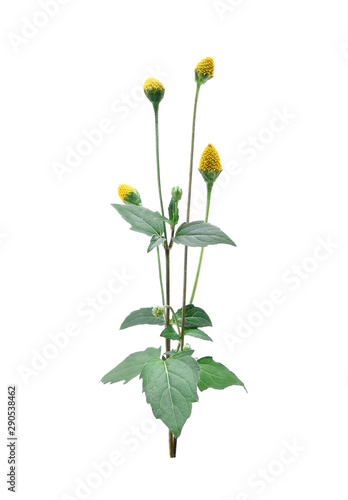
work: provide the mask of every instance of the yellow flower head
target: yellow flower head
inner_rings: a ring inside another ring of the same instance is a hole
[[[131,186],[126,184],[120,184],[118,188],[118,193],[122,201],[126,204],[130,204],[134,205],[141,206],[141,199],[139,194],[137,190]]]
[[[199,170],[204,179],[208,185],[212,186],[218,177],[221,173],[222,169],[220,158],[218,152],[212,144],[208,144],[208,145],[204,150],[201,157],[199,166]]]
[[[126,184],[120,184],[118,188],[118,194],[123,202],[126,196],[127,195],[136,189],[131,186]]]
[[[144,83],[144,91],[149,100],[154,104],[159,104],[159,102],[163,99],[165,91],[165,89],[162,83],[158,80],[154,78],[147,78]]]
[[[160,90],[164,92],[165,89],[162,83],[158,80],[154,78],[147,78],[144,83],[144,91],[147,91],[152,90],[152,91],[156,90]]]
[[[199,167],[199,171],[221,171],[222,169],[220,158],[218,152],[212,144],[208,144],[208,146],[204,150],[201,157]]]
[[[195,72],[196,82],[202,84],[213,77],[214,75],[214,61],[211,57],[207,57],[199,62],[195,68]]]

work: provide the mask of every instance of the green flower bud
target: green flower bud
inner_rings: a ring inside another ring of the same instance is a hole
[[[178,223],[179,217],[178,203],[182,196],[182,191],[183,190],[178,187],[174,187],[171,193],[172,195],[168,210],[169,212],[169,217],[172,222],[173,220],[173,226],[174,226]]]
[[[177,202],[181,200],[182,194],[182,189],[178,187],[174,187],[171,192],[173,199]]]
[[[152,314],[156,317],[163,317],[165,312],[165,308],[162,306],[154,306],[152,310]]]
[[[185,344],[183,348],[184,351],[191,350],[191,346],[189,344]]]

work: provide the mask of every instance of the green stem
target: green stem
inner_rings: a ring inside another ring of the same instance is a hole
[[[197,107],[200,85],[198,82],[196,92],[194,106],[192,128],[191,149],[190,162],[189,179],[188,192],[187,211],[187,215],[186,222],[188,223],[190,219],[191,196],[192,188],[193,159],[194,151],[195,129]],[[182,351],[184,346],[185,328],[186,301],[187,287],[187,278],[188,256],[188,248],[189,247],[185,246],[184,259],[184,271],[183,294],[182,319],[182,328],[181,347]]]
[[[164,289],[163,285],[162,272],[161,262],[160,255],[159,247],[157,247],[157,256],[158,262],[159,276],[161,292],[162,299],[162,303],[164,306],[165,302]]]
[[[187,218],[186,222],[188,223],[190,218],[191,194],[192,188],[192,184],[193,162],[194,150],[195,130],[196,116],[198,99],[200,87],[200,83],[197,83],[196,95],[195,96],[194,108],[192,128],[191,147],[190,163],[189,180],[188,194],[187,213]]]
[[[162,194],[161,183],[160,171],[159,150],[159,141],[158,118],[158,111],[159,105],[154,103],[155,123],[156,145],[157,180],[158,182],[158,189],[162,216],[164,217],[164,210]],[[169,254],[170,250],[168,247],[167,235],[165,221],[163,224],[166,241],[164,245],[166,260],[166,303],[169,304],[170,302],[170,263]],[[174,437],[171,431],[169,429],[169,448],[170,458],[174,457]],[[167,308],[166,315],[166,326],[170,325],[170,312]],[[170,340],[166,338],[166,351],[170,352]],[[162,293],[162,297],[164,300],[164,296]],[[162,285],[162,291],[163,289],[163,283]],[[163,299],[163,305],[165,302]],[[161,271],[160,274],[161,277]]]
[[[166,265],[166,302],[168,306],[170,303],[170,249],[165,247]],[[174,437],[171,431],[169,429],[169,448],[170,458],[175,458],[174,451]],[[170,309],[171,308],[167,307],[165,316],[166,320],[166,328],[170,323]],[[170,343],[170,339],[166,339],[166,351],[169,352],[171,347]],[[165,355],[168,359],[169,354]]]
[[[201,268],[204,250],[203,246],[201,249],[199,261],[195,280],[191,296],[190,303],[193,303],[194,298],[196,291],[199,277]],[[207,200],[206,209],[205,220],[206,224],[208,222],[210,205],[211,198],[211,194],[213,185],[209,183],[207,183]]]
[[[166,264],[166,304],[168,305],[170,302],[170,250],[167,248],[165,248]],[[170,322],[170,308],[168,307],[166,308],[165,319],[166,319],[165,326],[169,326]],[[170,351],[170,339],[166,339],[166,351]]]
[[[159,149],[159,137],[158,116],[158,112],[159,106],[158,104],[154,104],[155,122],[156,145],[156,153],[157,173],[158,189],[160,201],[161,211],[162,216],[164,217],[164,208],[162,194],[161,183],[160,170]],[[166,227],[165,222],[163,222],[165,239],[166,237],[166,241],[167,239]]]
[[[180,327],[178,321],[177,317],[173,309],[170,305],[165,305],[165,307],[170,309],[171,310],[177,327],[179,335],[181,335]]]
[[[191,198],[192,186],[193,162],[194,151],[195,129],[197,107],[199,92],[201,84],[197,82],[196,92],[194,106],[192,128],[191,147],[190,162],[189,179],[188,192],[187,211],[187,215],[186,222],[188,223],[190,219]],[[182,322],[181,335],[181,342],[180,346],[182,351],[184,346],[185,328],[186,301],[187,287],[187,278],[188,256],[188,248],[189,247],[185,246],[184,257],[184,269],[183,292]],[[173,456],[176,457],[177,444],[177,440],[174,436],[173,445]]]

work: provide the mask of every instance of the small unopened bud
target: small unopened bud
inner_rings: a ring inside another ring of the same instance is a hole
[[[177,202],[181,200],[182,194],[182,189],[178,187],[174,187],[171,192],[173,199]]]
[[[185,344],[183,348],[184,351],[191,350],[191,346],[189,344]]]
[[[168,210],[169,212],[169,217],[172,222],[171,226],[175,226],[178,222],[179,218],[179,213],[178,204],[182,196],[182,191],[183,190],[178,187],[174,187],[171,192],[172,196],[170,202]]]
[[[154,306],[152,310],[152,314],[156,317],[163,317],[165,312],[165,308],[162,306]]]

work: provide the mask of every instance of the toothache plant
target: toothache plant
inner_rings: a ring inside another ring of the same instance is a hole
[[[151,406],[155,417],[162,420],[169,430],[169,457],[176,457],[177,441],[185,423],[191,414],[193,403],[198,401],[198,390],[203,391],[209,388],[221,390],[234,385],[245,387],[239,378],[226,367],[209,356],[200,358],[193,357],[194,350],[185,342],[187,336],[206,341],[213,341],[201,328],[212,326],[211,319],[203,309],[193,304],[202,264],[204,248],[210,245],[223,244],[235,246],[234,242],[216,226],[208,223],[211,195],[214,183],[222,171],[221,162],[217,151],[210,143],[202,153],[199,165],[199,170],[206,184],[207,190],[206,213],[204,221],[190,221],[192,182],[196,117],[198,98],[201,86],[214,76],[214,60],[208,57],[197,64],[195,71],[196,92],[194,103],[186,220],[178,226],[179,218],[179,204],[183,191],[178,187],[173,187],[167,215],[165,214],[162,193],[159,154],[158,112],[160,103],[164,96],[165,88],[161,82],[149,77],[144,84],[144,92],[153,106],[155,122],[157,181],[160,206],[160,212],[143,207],[138,191],[131,186],[123,184],[119,186],[118,192],[123,204],[112,205],[133,230],[149,237],[148,253],[156,248],[162,304],[141,308],[130,313],[121,324],[121,330],[140,325],[151,325],[160,327],[160,336],[165,339],[165,351],[161,356],[161,347],[150,347],[145,350],[131,354],[102,378],[102,383],[128,382],[134,378],[140,376],[147,401]],[[184,247],[183,284],[182,307],[175,311],[171,304],[171,280],[170,253],[180,245]],[[188,247],[201,247],[196,275],[189,303],[187,303]],[[165,262],[165,281],[163,277],[160,250],[164,252]],[[171,342],[177,343],[172,349]]]

